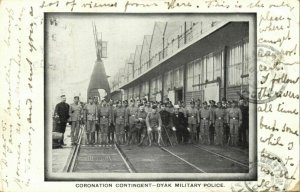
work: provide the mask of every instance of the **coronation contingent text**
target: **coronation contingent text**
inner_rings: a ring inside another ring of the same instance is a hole
[[[224,187],[223,183],[180,183],[116,183],[113,185],[110,183],[82,183],[78,184],[75,184],[76,188],[104,188],[113,187],[113,186],[117,188],[140,188],[159,187],[179,187],[183,188],[188,187],[192,188],[203,187]]]

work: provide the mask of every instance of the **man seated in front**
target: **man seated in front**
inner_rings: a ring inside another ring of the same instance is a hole
[[[153,145],[152,144],[152,133],[155,134],[159,135],[158,136],[154,138],[157,138],[157,144],[160,145],[161,145],[162,138],[161,135],[161,130],[162,122],[161,118],[160,113],[157,112],[157,105],[153,105],[152,108],[151,112],[149,112],[146,119],[147,131],[148,138],[149,142],[149,146]]]

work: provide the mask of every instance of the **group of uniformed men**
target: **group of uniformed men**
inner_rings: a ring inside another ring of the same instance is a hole
[[[215,105],[215,101],[210,100],[208,104],[205,100],[202,104],[199,100],[192,99],[188,108],[184,107],[183,101],[179,101],[177,105],[173,105],[171,101],[167,98],[162,102],[149,102],[146,98],[137,100],[132,99],[129,101],[107,101],[103,99],[100,103],[98,97],[90,97],[86,105],[79,101],[79,96],[74,97],[74,103],[70,105],[67,109],[60,109],[68,106],[65,102],[65,95],[63,95],[61,103],[57,104],[55,111],[55,117],[63,117],[59,126],[64,132],[67,120],[71,125],[71,138],[72,144],[78,143],[78,138],[80,123],[85,125],[86,138],[87,144],[97,144],[106,145],[114,143],[131,145],[132,144],[142,145],[146,144],[150,145],[154,142],[160,145],[174,145],[182,143],[195,143],[221,145],[230,145],[235,146],[240,145],[247,146],[247,136],[249,109],[248,105],[244,98],[240,98],[239,102],[235,101],[229,102],[224,98]]]

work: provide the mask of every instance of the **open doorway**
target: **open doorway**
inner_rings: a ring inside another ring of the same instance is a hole
[[[178,101],[182,101],[183,99],[183,89],[182,88],[180,89],[175,90],[175,103],[178,103]]]

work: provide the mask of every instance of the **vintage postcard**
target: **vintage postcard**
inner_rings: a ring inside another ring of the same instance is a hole
[[[157,0],[44,0],[40,1],[2,0],[0,4],[0,49],[1,69],[0,83],[1,93],[0,102],[1,132],[0,191],[192,191],[250,191],[300,191],[299,180],[299,1],[278,0],[274,1],[260,0],[235,1]]]

